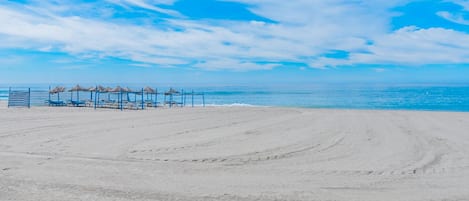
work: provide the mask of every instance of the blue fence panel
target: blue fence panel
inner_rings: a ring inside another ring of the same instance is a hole
[[[9,94],[8,103],[8,107],[28,107],[28,109],[31,105],[31,91],[30,89],[26,90],[11,90],[11,88],[10,87]]]

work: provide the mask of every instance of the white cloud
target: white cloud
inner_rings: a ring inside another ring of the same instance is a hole
[[[469,11],[469,0],[446,0],[447,2],[451,2],[456,4],[462,6],[464,10]]]
[[[415,27],[405,27],[390,34],[378,37],[374,45],[369,47],[370,54],[351,54],[351,60],[355,63],[384,63],[412,65],[438,64],[459,63],[469,63],[469,35],[465,33],[439,28],[419,29]]]
[[[439,11],[441,12],[437,12],[437,15],[449,21],[456,23],[465,25],[469,25],[469,20],[464,18],[461,14],[449,13],[451,12],[443,11]]]
[[[469,38],[465,33],[439,28],[423,29],[408,27],[392,32],[389,27],[390,19],[395,14],[389,11],[393,7],[405,4],[406,0],[378,0],[372,1],[358,0],[354,1],[338,0],[325,1],[321,0],[276,1],[266,0],[235,0],[250,5],[250,9],[253,13],[275,21],[275,23],[259,21],[228,21],[224,20],[196,21],[180,16],[177,11],[159,8],[158,5],[172,5],[175,0],[106,0],[122,6],[135,6],[168,14],[174,17],[160,19],[164,25],[154,25],[150,24],[138,25],[131,22],[66,14],[68,9],[76,9],[81,5],[45,4],[39,3],[25,7],[0,6],[0,48],[25,48],[40,51],[61,51],[84,58],[116,57],[131,60],[141,66],[185,66],[215,70],[226,69],[243,71],[275,68],[283,62],[294,62],[303,63],[315,68],[325,68],[346,65],[369,64],[391,64],[420,65],[438,63],[468,63]],[[348,58],[329,58],[323,55],[332,50],[342,50],[350,53]]]
[[[136,6],[150,10],[174,16],[180,16],[182,15],[178,12],[173,10],[165,9],[154,5],[157,4],[169,5],[174,4],[175,0],[152,0],[148,1],[142,0],[107,0],[110,2],[115,3],[121,5],[129,4],[135,6]]]

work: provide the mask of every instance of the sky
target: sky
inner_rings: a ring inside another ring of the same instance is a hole
[[[290,0],[137,0],[0,0],[0,84],[37,83],[172,83],[187,84],[240,85],[329,83],[469,83],[469,0]]]

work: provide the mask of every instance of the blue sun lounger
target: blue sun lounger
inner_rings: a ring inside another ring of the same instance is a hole
[[[64,106],[66,105],[64,101],[61,100],[57,101],[51,100],[47,100],[47,102],[49,105],[50,106]]]
[[[85,106],[86,102],[85,104],[85,101],[77,101],[71,100],[70,102],[73,106],[77,107],[81,106]]]

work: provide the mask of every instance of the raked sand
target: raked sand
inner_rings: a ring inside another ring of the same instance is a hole
[[[121,111],[104,109],[35,107],[30,109],[6,108],[4,102],[0,107],[0,200],[58,201],[75,200],[188,200],[319,200],[359,201],[376,200],[390,201],[437,200],[469,200],[469,113],[307,109],[248,107],[224,107],[156,109],[141,111]]]

